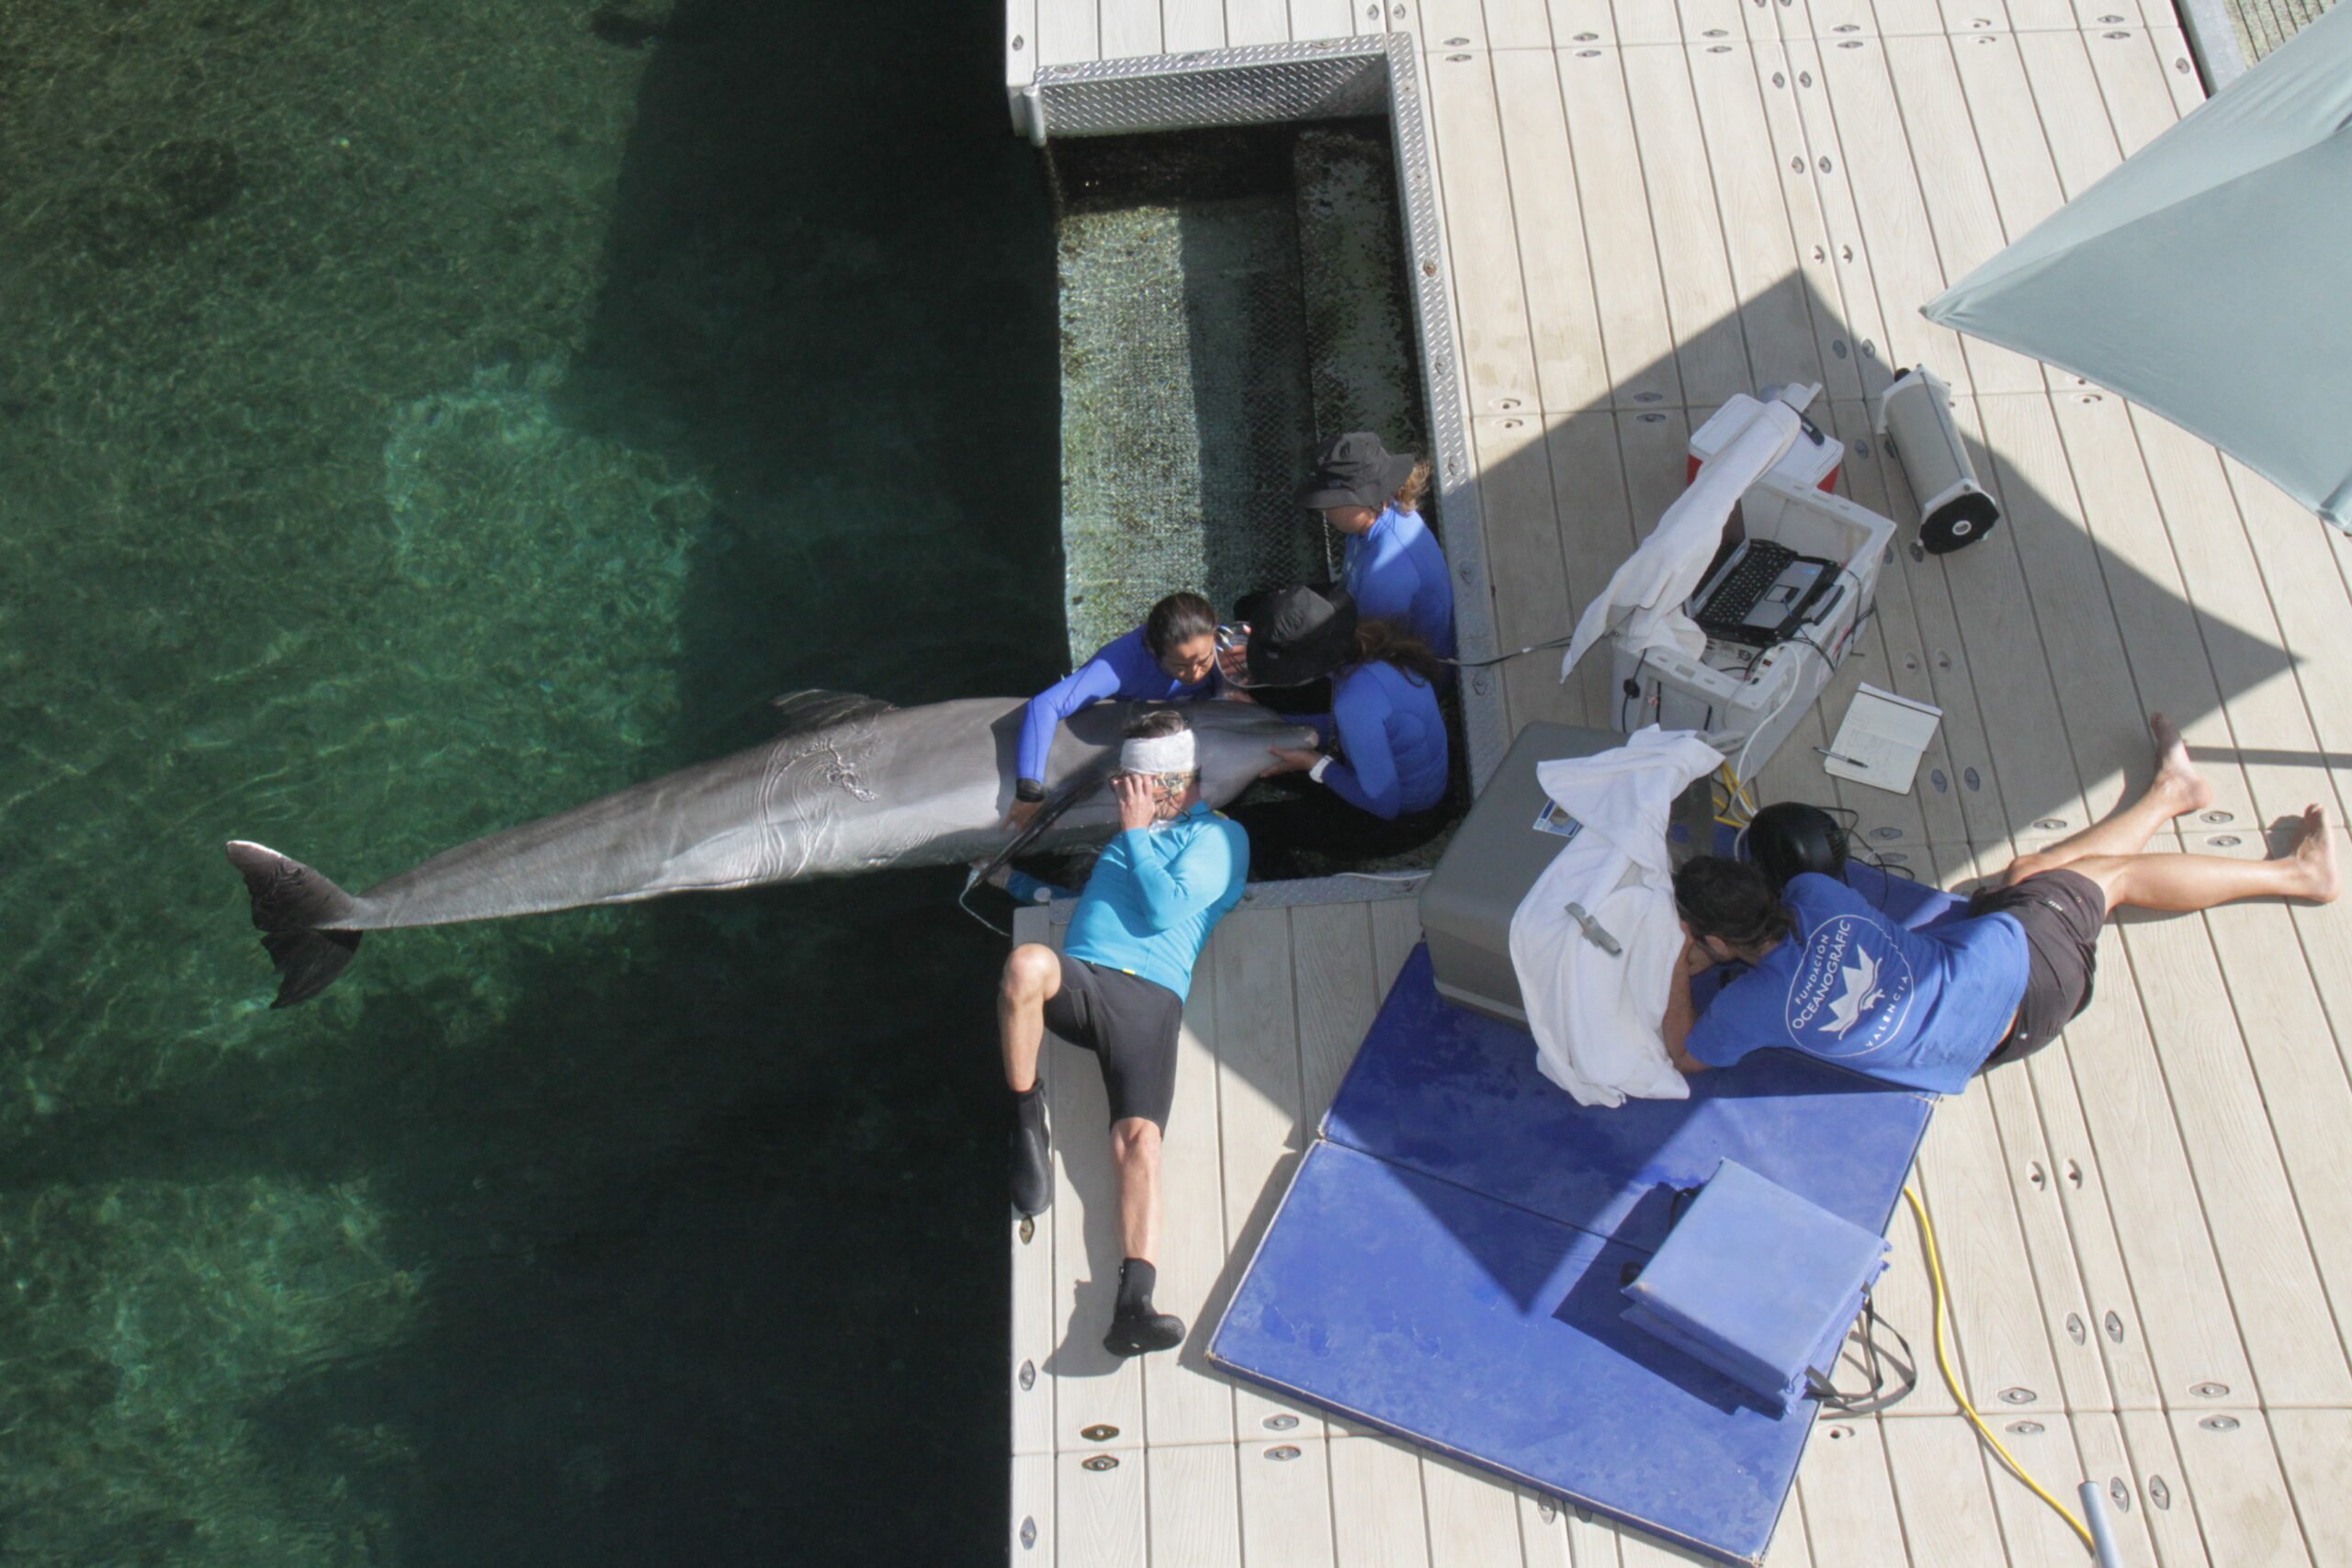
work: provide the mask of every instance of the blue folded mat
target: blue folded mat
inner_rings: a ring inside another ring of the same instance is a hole
[[[1758,1561],[1788,1493],[1815,1411],[1804,1399],[1787,1410],[1623,1320],[1623,1292],[1667,1236],[1678,1190],[1702,1185],[1726,1157],[1868,1232],[1883,1233],[1933,1106],[1932,1097],[1877,1084],[1791,1053],[1760,1052],[1736,1068],[1699,1077],[1687,1101],[1634,1101],[1615,1110],[1582,1108],[1540,1076],[1526,1032],[1442,1003],[1422,949],[1400,974],[1212,1340],[1209,1359],[1228,1371],[1735,1563]]]

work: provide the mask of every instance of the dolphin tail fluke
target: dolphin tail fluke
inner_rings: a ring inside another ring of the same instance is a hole
[[[334,928],[336,921],[350,918],[358,902],[322,874],[261,844],[239,840],[226,845],[227,858],[244,878],[252,903],[252,917],[281,979],[273,1008],[285,1008],[311,998],[337,978],[351,963],[360,941],[360,931]]]

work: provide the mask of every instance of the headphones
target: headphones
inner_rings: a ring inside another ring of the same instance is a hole
[[[1766,807],[1755,814],[1744,831],[1746,857],[1763,873],[1777,897],[1793,876],[1805,873],[1817,873],[1843,881],[1849,852],[1849,827],[1824,808],[1798,802],[1783,802]]]

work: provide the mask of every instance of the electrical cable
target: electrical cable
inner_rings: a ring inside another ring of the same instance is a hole
[[[1932,1282],[1934,1341],[1939,1369],[1962,1410],[1983,1438],[2016,1477],[2064,1519],[2087,1550],[2097,1552],[2097,1545],[2090,1531],[2081,1519],[2036,1481],[2000,1441],[1973,1405],[1949,1358],[1945,1329],[1947,1289],[1933,1227],[1925,1206],[1915,1189],[1906,1185],[1904,1190],[1921,1232]]]

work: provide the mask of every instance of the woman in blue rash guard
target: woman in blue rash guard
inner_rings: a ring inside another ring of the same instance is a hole
[[[1317,451],[1316,474],[1299,490],[1298,500],[1345,537],[1341,584],[1351,595],[1363,620],[1386,622],[1427,644],[1440,659],[1453,659],[1456,648],[1451,581],[1442,548],[1419,513],[1432,474],[1429,464],[1409,455],[1390,454],[1374,433],[1356,432],[1335,437]]]
[[[1030,701],[1025,711],[1017,755],[1018,777],[1006,824],[1016,831],[1025,828],[1044,804],[1046,762],[1058,725],[1072,714],[1101,700],[1175,701],[1216,696],[1222,690],[1216,658],[1216,622],[1213,606],[1200,594],[1182,591],[1162,598],[1151,608],[1144,626],[1102,648],[1079,669]]]
[[[1424,842],[1444,824],[1450,761],[1448,736],[1435,691],[1440,668],[1427,645],[1387,622],[1362,619],[1346,591],[1296,587],[1245,598],[1238,613],[1250,628],[1240,667],[1251,688],[1293,686],[1329,678],[1333,711],[1309,719],[1324,740],[1317,750],[1274,749],[1263,777],[1305,773],[1308,789],[1236,812],[1277,874],[1300,874],[1293,851],[1362,858],[1397,853]]]

